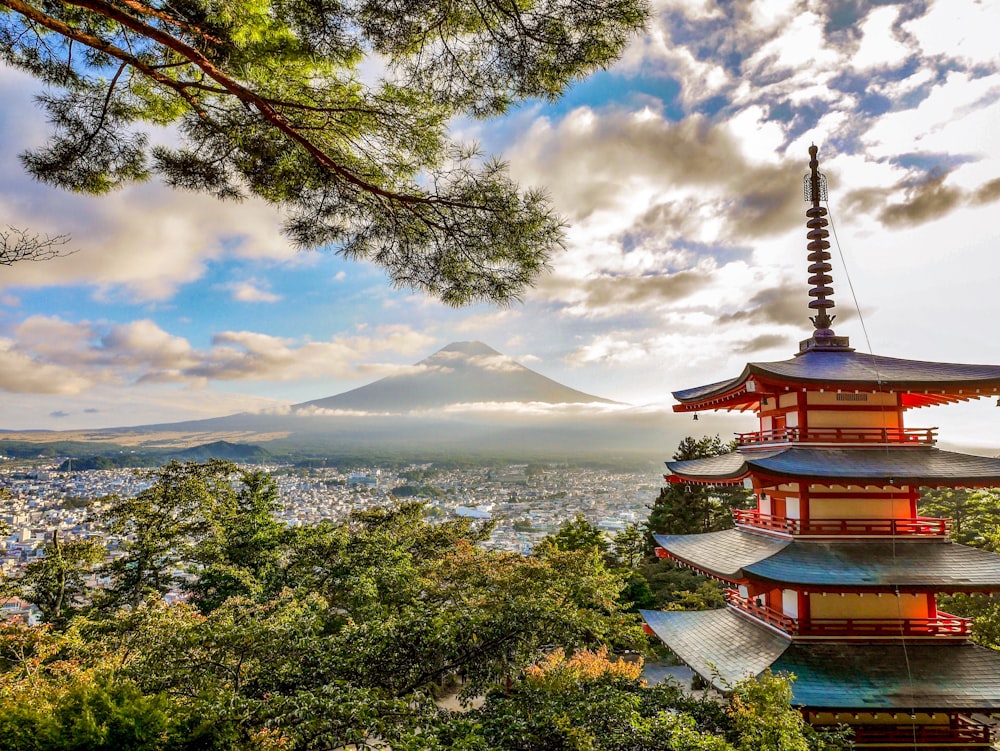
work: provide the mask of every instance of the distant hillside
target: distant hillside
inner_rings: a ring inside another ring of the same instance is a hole
[[[569,387],[533,371],[481,342],[455,342],[396,374],[346,392],[265,413],[243,413],[202,420],[68,433],[16,434],[20,450],[41,454],[43,442],[75,440],[91,441],[87,450],[54,454],[58,456],[111,455],[115,452],[154,455],[162,461],[170,459],[201,461],[212,456],[241,462],[292,461],[305,458],[338,457],[338,461],[437,461],[450,459],[476,461],[598,461],[609,465],[666,460],[679,441],[692,432],[689,416],[672,413],[668,408],[625,405]],[[752,422],[730,416],[703,415],[696,433],[730,435],[736,428],[751,430]]]
[[[511,402],[538,402],[552,404],[592,403],[615,404],[613,401],[568,387],[527,368],[480,341],[452,343],[411,367],[410,372],[381,379],[373,383],[339,394],[294,405],[293,412],[313,408],[350,411],[395,412],[427,410],[460,403]]]
[[[163,452],[164,459],[182,461],[205,461],[212,458],[243,463],[260,463],[268,460],[271,456],[270,452],[256,445],[230,443],[226,441],[217,441],[181,450]]]

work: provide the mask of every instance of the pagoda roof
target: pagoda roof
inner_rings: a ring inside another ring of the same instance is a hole
[[[723,693],[744,677],[760,675],[765,669],[794,674],[792,704],[816,709],[913,711],[944,710],[1000,710],[1000,652],[965,642],[936,644],[793,642],[729,609],[688,612],[639,611],[654,632],[678,657]]]
[[[730,529],[711,533],[672,536],[654,535],[655,542],[677,560],[715,577],[730,581],[757,580],[817,590],[869,589],[882,590],[888,587],[902,587],[911,591],[1000,591],[1000,555],[942,540],[818,541],[777,538],[740,529]]]
[[[795,445],[774,449],[753,449],[736,451],[718,456],[665,463],[672,475],[684,480],[709,483],[735,483],[752,474],[781,479],[800,479],[837,481],[833,484],[901,484],[936,486],[985,485],[1000,484],[1000,459],[944,451],[932,446],[913,446],[886,448],[835,448]]]
[[[747,382],[754,377],[764,382],[820,387],[923,393],[949,392],[950,396],[942,401],[954,401],[988,395],[977,393],[976,389],[993,394],[1000,386],[1000,366],[932,362],[894,358],[862,353],[847,349],[818,349],[806,351],[788,360],[748,363],[738,377],[672,393],[682,410],[693,408],[726,408],[725,402],[745,403],[756,399],[752,389],[747,389]],[[936,401],[932,399],[915,399],[903,406],[922,406]]]

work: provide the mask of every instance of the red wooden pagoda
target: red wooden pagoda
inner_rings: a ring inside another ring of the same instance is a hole
[[[1000,460],[936,449],[936,428],[906,428],[903,417],[910,409],[1000,395],[1000,367],[912,361],[859,353],[832,330],[833,295],[825,201],[826,186],[813,148],[805,184],[809,271],[813,334],[788,361],[748,364],[737,378],[675,393],[677,412],[709,410],[753,411],[759,429],[737,435],[738,451],[712,458],[667,463],[669,483],[743,484],[755,492],[756,509],[736,512],[734,529],[705,534],[657,536],[657,553],[725,583],[728,608],[696,612],[643,612],[648,629],[707,681],[723,691],[738,679],[770,669],[794,674],[793,701],[815,725],[850,724],[858,748],[990,748],[990,731],[971,716],[1000,711],[1000,653],[970,643],[969,621],[937,610],[937,593],[1000,592],[1000,556],[949,542],[949,520],[917,516],[919,487],[990,487],[1000,485]]]

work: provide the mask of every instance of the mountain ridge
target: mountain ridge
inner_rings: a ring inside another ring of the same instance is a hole
[[[421,411],[457,404],[493,402],[535,402],[551,404],[618,404],[618,402],[574,389],[538,373],[479,341],[463,341],[451,343],[412,366],[409,372],[384,377],[369,384],[334,395],[292,405],[291,412],[320,409],[352,411],[391,412]]]

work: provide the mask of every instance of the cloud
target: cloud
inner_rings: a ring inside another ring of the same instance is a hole
[[[747,324],[768,324],[802,326],[806,324],[810,315],[808,307],[808,286],[805,282],[805,273],[801,282],[788,280],[779,285],[761,290],[752,296],[747,302],[745,308],[719,316],[717,322],[722,325],[737,324],[743,326]]]
[[[755,337],[744,343],[735,346],[734,351],[743,354],[749,354],[760,351],[782,347],[787,348],[792,342],[792,338],[788,336],[776,334],[763,334]]]
[[[83,376],[76,370],[45,362],[43,358],[19,351],[15,342],[9,339],[0,339],[0,390],[20,394],[79,394],[92,385],[93,381]]]
[[[915,226],[940,219],[959,208],[985,205],[1000,200],[1000,179],[992,179],[971,190],[947,184],[950,173],[931,170],[922,174],[917,174],[900,181],[889,190],[874,188],[863,188],[852,190],[846,194],[843,203],[846,211],[874,214],[884,226],[891,228]],[[891,202],[889,197],[902,193],[902,201]]]
[[[230,282],[219,286],[222,289],[228,290],[234,300],[242,302],[256,302],[273,303],[281,300],[282,296],[271,292],[255,280]]]
[[[17,113],[17,117],[0,118],[0,134],[6,147],[0,154],[0,213],[6,223],[52,234],[69,234],[78,253],[40,264],[22,263],[4,270],[0,285],[29,287],[74,284],[91,285],[100,296],[142,301],[169,299],[179,286],[201,278],[209,262],[226,258],[291,260],[296,253],[280,232],[278,211],[257,198],[240,203],[222,202],[207,196],[171,189],[156,181],[132,186],[105,196],[74,194],[45,185],[29,178],[16,158],[24,146],[37,145],[49,129],[32,99],[39,86],[26,75],[8,68],[0,68],[0,93],[7,113]]]
[[[29,393],[80,393],[96,383],[144,384],[171,383],[203,386],[212,381],[289,381],[325,377],[356,378],[376,370],[410,370],[409,366],[373,366],[363,362],[375,353],[411,354],[414,350],[427,350],[434,338],[400,325],[377,327],[365,336],[337,336],[322,342],[289,339],[251,331],[227,331],[216,334],[209,349],[196,349],[185,338],[170,334],[148,318],[125,324],[106,324],[90,322],[68,322],[58,318],[37,316],[24,320],[15,330],[16,339],[0,339],[0,390]]]
[[[69,417],[70,413],[60,410],[49,412],[49,416],[55,418],[62,418]]]

